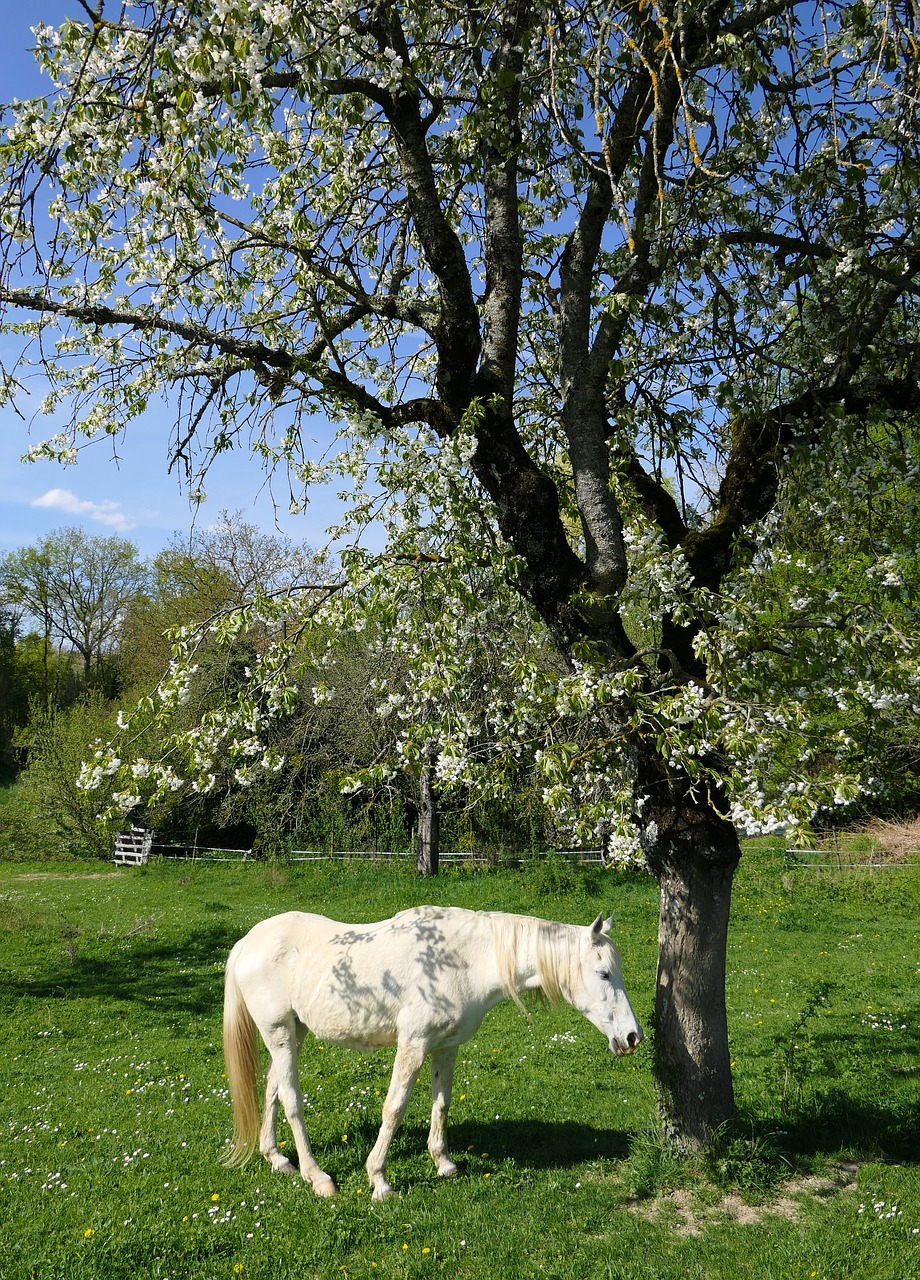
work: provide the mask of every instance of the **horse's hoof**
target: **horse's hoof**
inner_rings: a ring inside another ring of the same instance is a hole
[[[377,1201],[381,1201],[390,1197],[396,1194],[394,1188],[388,1184],[384,1184],[383,1186],[375,1187],[372,1193],[372,1200]]]
[[[279,1157],[269,1160],[273,1171],[284,1175],[291,1175],[298,1172],[296,1167],[290,1160],[285,1157]]]
[[[337,1186],[331,1178],[327,1176],[312,1184],[314,1193],[316,1196],[324,1198],[333,1198],[337,1193]]]
[[[449,1178],[455,1176],[458,1171],[457,1167],[452,1161],[446,1160],[437,1166],[437,1175],[441,1178]]]

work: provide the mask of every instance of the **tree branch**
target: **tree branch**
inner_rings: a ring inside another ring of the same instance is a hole
[[[213,330],[185,321],[170,320],[151,311],[130,311],[99,304],[58,301],[31,290],[13,289],[0,285],[0,303],[35,313],[51,314],[90,325],[105,326],[120,326],[144,333],[168,333],[197,346],[214,347],[225,353],[243,358],[256,369],[261,366],[293,371],[307,363],[285,348],[272,348],[260,341],[239,337],[222,330]]]
[[[318,362],[318,357],[328,346],[327,336],[320,336],[300,354],[283,347],[271,347],[260,341],[184,321],[171,320],[148,311],[130,311],[94,303],[80,304],[53,300],[40,293],[0,287],[0,303],[37,313],[51,314],[87,325],[125,327],[138,332],[170,334],[195,347],[215,348],[224,355],[234,357],[263,380],[268,369],[288,378],[301,373],[312,379],[318,386],[350,400],[358,410],[372,413],[385,427],[420,421],[439,424],[442,419],[440,405],[430,397],[415,398],[396,407],[389,406],[339,370]],[[354,321],[366,313],[362,308],[347,313]]]
[[[523,0],[517,0],[507,16],[500,46],[491,60],[488,79],[483,88],[491,108],[490,129],[484,149],[485,230],[484,235],[485,291],[483,302],[483,347],[479,378],[487,384],[493,382],[510,411],[513,397],[518,346],[523,275],[523,248],[520,228],[517,155],[520,141],[520,79],[524,58],[521,42],[527,39],[526,22],[530,15],[530,5]]]
[[[480,319],[464,248],[447,218],[439,197],[421,113],[421,100],[418,92],[404,89],[380,102],[392,128],[409,207],[426,260],[438,283],[442,311],[437,328],[438,365],[435,382],[446,413],[456,425],[469,403],[471,385],[481,350]],[[385,14],[381,6],[370,25],[382,53],[391,48],[409,66],[409,50],[395,10]]]
[[[614,446],[613,455],[618,471],[631,485],[644,511],[661,531],[671,550],[680,545],[687,533],[687,528],[676,502],[668,490],[646,471],[634,451],[617,442]]]
[[[837,408],[848,414],[861,415],[879,408],[895,413],[916,413],[920,408],[920,378],[913,368],[905,377],[880,379],[868,375],[863,383],[833,384],[813,388],[760,416],[747,416],[737,419],[732,428],[733,443],[720,489],[718,513],[706,530],[688,532],[681,543],[697,586],[716,591],[731,564],[731,556],[737,535],[770,512],[776,500],[781,462],[790,448],[812,436],[829,411]]]

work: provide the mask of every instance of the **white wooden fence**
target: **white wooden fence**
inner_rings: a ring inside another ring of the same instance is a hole
[[[153,850],[159,858],[202,860],[213,862],[244,862],[252,858],[252,850],[207,848],[195,845],[154,843],[154,832],[136,827],[116,835],[114,861],[118,865],[140,865],[148,862]],[[492,862],[514,864],[526,859],[558,858],[586,864],[607,864],[601,849],[557,849],[552,851],[505,855],[473,850],[441,852],[438,860],[443,863],[486,864]],[[391,861],[416,858],[415,852],[380,850],[349,851],[313,850],[292,850],[286,857],[293,862],[344,860]]]
[[[126,831],[117,833],[115,839],[114,864],[119,865],[142,865],[148,862],[153,842],[154,834],[152,830],[137,827],[133,827]]]

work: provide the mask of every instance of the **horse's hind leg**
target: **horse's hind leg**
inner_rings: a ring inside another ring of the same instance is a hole
[[[385,1178],[385,1167],[388,1151],[394,1135],[400,1124],[423,1062],[426,1050],[425,1046],[410,1042],[403,1042],[398,1044],[390,1085],[383,1108],[382,1123],[377,1140],[366,1162],[366,1169],[373,1192],[373,1200],[384,1199],[393,1193],[393,1188]]]
[[[312,1153],[304,1121],[303,1100],[299,1079],[297,1060],[303,1033],[298,1034],[292,1017],[290,1024],[271,1028],[267,1035],[263,1032],[272,1060],[266,1085],[265,1116],[260,1137],[260,1147],[273,1166],[277,1167],[271,1157],[272,1150],[277,1151],[274,1132],[274,1123],[279,1099],[284,1108],[288,1122],[293,1134],[299,1160],[301,1176],[311,1184],[315,1194],[326,1197],[334,1195],[337,1189],[333,1180],[317,1163]],[[268,1134],[267,1150],[261,1145]],[[269,1112],[274,1111],[269,1131]]]
[[[296,1173],[296,1167],[280,1150],[277,1143],[276,1130],[278,1107],[278,1086],[274,1063],[269,1064],[266,1080],[264,1107],[259,1139],[260,1152],[269,1163],[274,1171],[289,1174]]]
[[[454,1068],[458,1052],[458,1046],[437,1049],[432,1053],[431,1068],[432,1109],[428,1148],[440,1177],[449,1177],[457,1173],[457,1167],[449,1157],[446,1142],[446,1131],[447,1115],[451,1099]]]

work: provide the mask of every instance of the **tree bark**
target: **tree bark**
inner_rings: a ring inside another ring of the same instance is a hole
[[[421,771],[419,782],[419,792],[420,800],[418,816],[416,861],[418,872],[423,875],[434,876],[438,874],[439,854],[439,810],[436,790],[432,782],[430,766],[424,765]]]
[[[655,1002],[655,1059],[660,1108],[667,1137],[688,1152],[705,1146],[719,1126],[733,1118],[735,1109],[729,1050],[725,996],[725,955],[733,870],[727,868],[698,863],[677,866],[660,879],[659,954]]]
[[[642,841],[647,860],[660,885],[658,957],[654,1022],[654,1054],[660,1113],[667,1137],[685,1153],[701,1149],[711,1140],[716,1130],[735,1116],[725,996],[726,952],[733,875],[741,855],[736,831],[705,799],[690,792],[689,787],[676,794],[672,788],[667,804],[653,800],[643,808]]]

